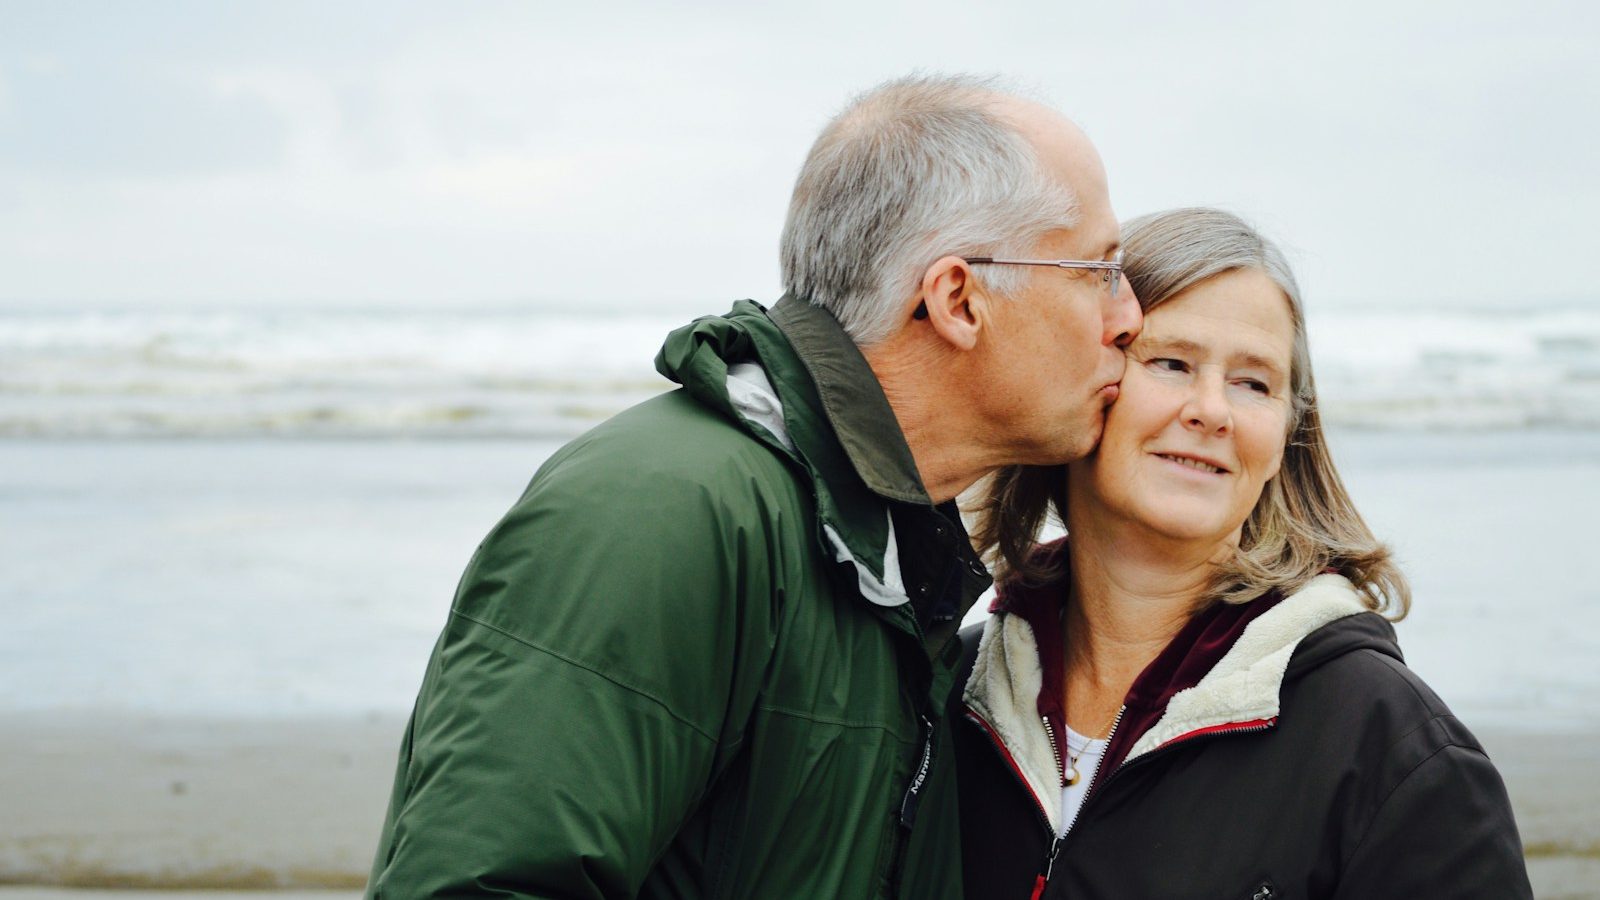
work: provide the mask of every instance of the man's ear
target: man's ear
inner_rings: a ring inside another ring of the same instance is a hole
[[[986,320],[987,296],[976,289],[976,283],[969,263],[959,257],[947,256],[934,262],[925,272],[921,287],[921,304],[913,315],[918,319],[924,319],[940,338],[960,350],[971,350],[977,345],[979,331]]]

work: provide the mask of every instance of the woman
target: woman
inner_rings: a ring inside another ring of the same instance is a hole
[[[1475,739],[1401,659],[1389,621],[1405,615],[1410,595],[1404,578],[1357,513],[1334,468],[1320,427],[1297,286],[1280,252],[1239,219],[1216,210],[1186,209],[1144,217],[1125,228],[1125,270],[1147,313],[1097,452],[1066,468],[1011,469],[997,474],[979,512],[975,541],[998,558],[1002,587],[979,642],[970,635],[964,689],[956,693],[966,889],[969,898],[1325,898],[1531,896],[1503,783]],[[1039,526],[1052,514],[1067,526],[1068,539],[1035,547]]]

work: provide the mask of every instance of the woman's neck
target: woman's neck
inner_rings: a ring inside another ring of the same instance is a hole
[[[1063,624],[1066,638],[1065,702],[1071,727],[1097,729],[1097,723],[1113,714],[1136,678],[1184,626],[1198,606],[1214,572],[1218,549],[1168,545],[1151,547],[1147,537],[1121,533],[1126,529],[1101,523],[1072,527],[1068,548],[1072,573]]]

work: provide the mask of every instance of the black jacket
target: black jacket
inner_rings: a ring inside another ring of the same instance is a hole
[[[1067,835],[1057,848],[1049,816],[1059,817],[1059,784],[1039,769],[1045,729],[1024,694],[1040,694],[1041,671],[1023,671],[1033,629],[1018,616],[996,612],[979,642],[976,627],[963,632],[967,655],[952,713],[964,718],[954,737],[959,772],[966,896],[970,899],[1085,898],[1331,898],[1532,897],[1504,784],[1476,739],[1403,661],[1388,621],[1360,608],[1354,590],[1341,577],[1327,574],[1230,635],[1230,644],[1188,681],[1151,690],[1150,679],[1180,677],[1185,647],[1169,647],[1129,692],[1171,699],[1140,726],[1144,734],[1113,733],[1107,757]],[[1173,642],[1204,640],[1201,628],[1190,628]],[[1034,658],[1050,655],[1046,633]]]

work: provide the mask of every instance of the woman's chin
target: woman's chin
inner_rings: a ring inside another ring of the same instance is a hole
[[[1181,504],[1175,504],[1176,508],[1170,507],[1130,517],[1140,526],[1154,537],[1164,540],[1197,545],[1209,544],[1219,546],[1236,542],[1239,529],[1239,523],[1224,522],[1213,513],[1183,510]]]

